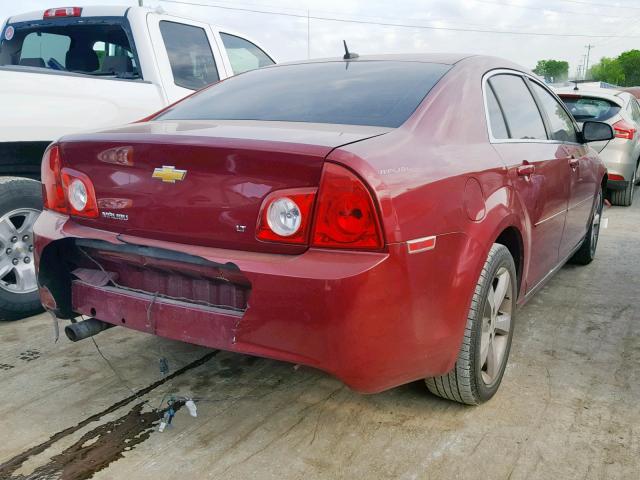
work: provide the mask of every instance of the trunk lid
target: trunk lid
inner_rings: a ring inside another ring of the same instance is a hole
[[[129,235],[187,244],[233,249],[279,253],[299,253],[307,247],[260,242],[255,238],[255,231],[260,207],[265,196],[277,189],[318,186],[325,156],[334,148],[385,133],[387,128],[276,122],[230,121],[157,121],[132,125],[108,131],[62,138],[60,145],[63,166],[88,174],[94,184],[100,215],[98,219],[77,219],[79,223],[101,229]]]

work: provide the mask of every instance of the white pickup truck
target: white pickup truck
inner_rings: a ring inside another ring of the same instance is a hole
[[[127,123],[141,119],[207,85],[235,74],[274,63],[273,59],[255,42],[238,33],[194,20],[168,15],[162,11],[139,7],[86,6],[49,9],[10,17],[0,30],[0,227],[0,320],[13,320],[35,313],[40,309],[32,255],[33,247],[32,227],[41,209],[40,165],[43,152],[48,144],[65,134]]]

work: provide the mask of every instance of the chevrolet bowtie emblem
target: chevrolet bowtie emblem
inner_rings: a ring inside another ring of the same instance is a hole
[[[152,178],[160,179],[162,182],[169,183],[175,183],[176,181],[180,181],[184,179],[186,175],[187,171],[177,169],[173,166],[163,166],[160,168],[155,168],[152,175]]]

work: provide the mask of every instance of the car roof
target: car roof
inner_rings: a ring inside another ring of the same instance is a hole
[[[529,69],[505,59],[497,57],[462,53],[412,53],[410,54],[395,54],[361,55],[354,59],[345,60],[342,56],[338,57],[323,58],[285,62],[275,65],[268,66],[262,68],[277,68],[281,66],[318,63],[345,62],[389,61],[402,62],[430,63],[454,66],[457,64],[464,64],[472,69],[474,64],[486,71],[502,69],[512,70],[530,75],[534,75]]]
[[[364,61],[400,61],[411,62],[434,63],[449,65],[453,65],[461,61],[474,55],[468,54],[438,53],[417,53],[415,54],[389,54],[367,55],[360,55],[356,58],[348,60],[353,62]],[[298,61],[293,61],[281,63],[280,65],[287,65],[307,63],[321,63],[341,61],[345,61],[342,57],[333,57],[321,58]]]
[[[627,87],[623,88],[623,91],[627,92],[633,95],[637,98],[640,98],[640,87],[636,87]]]
[[[575,90],[574,87],[565,87],[561,88],[555,88],[554,91],[560,96],[581,96],[604,99],[618,104],[622,106],[628,100],[627,96],[632,97],[628,92],[624,92],[616,89],[592,87],[582,88]]]

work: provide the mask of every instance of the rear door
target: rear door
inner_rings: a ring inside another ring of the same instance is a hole
[[[598,173],[596,163],[589,157],[589,149],[578,141],[577,127],[562,103],[542,85],[530,79],[529,83],[547,122],[551,140],[558,142],[558,148],[562,148],[566,155],[566,161],[562,167],[569,175],[570,184],[567,208],[567,217],[560,247],[560,260],[566,259],[582,241],[586,233],[593,206],[594,199],[599,183]]]
[[[147,21],[151,39],[158,64],[162,84],[167,96],[168,102],[172,103],[192,93],[197,90],[227,77],[226,69],[214,35],[208,25],[204,23],[162,15],[153,14],[148,16]]]
[[[527,214],[530,240],[528,247],[530,253],[524,272],[527,290],[534,288],[559,262],[559,253],[566,217],[570,180],[568,164],[570,153],[563,144],[550,139],[545,121],[524,77],[517,72],[499,71],[486,80],[485,89],[493,145],[506,163],[513,186]]]

